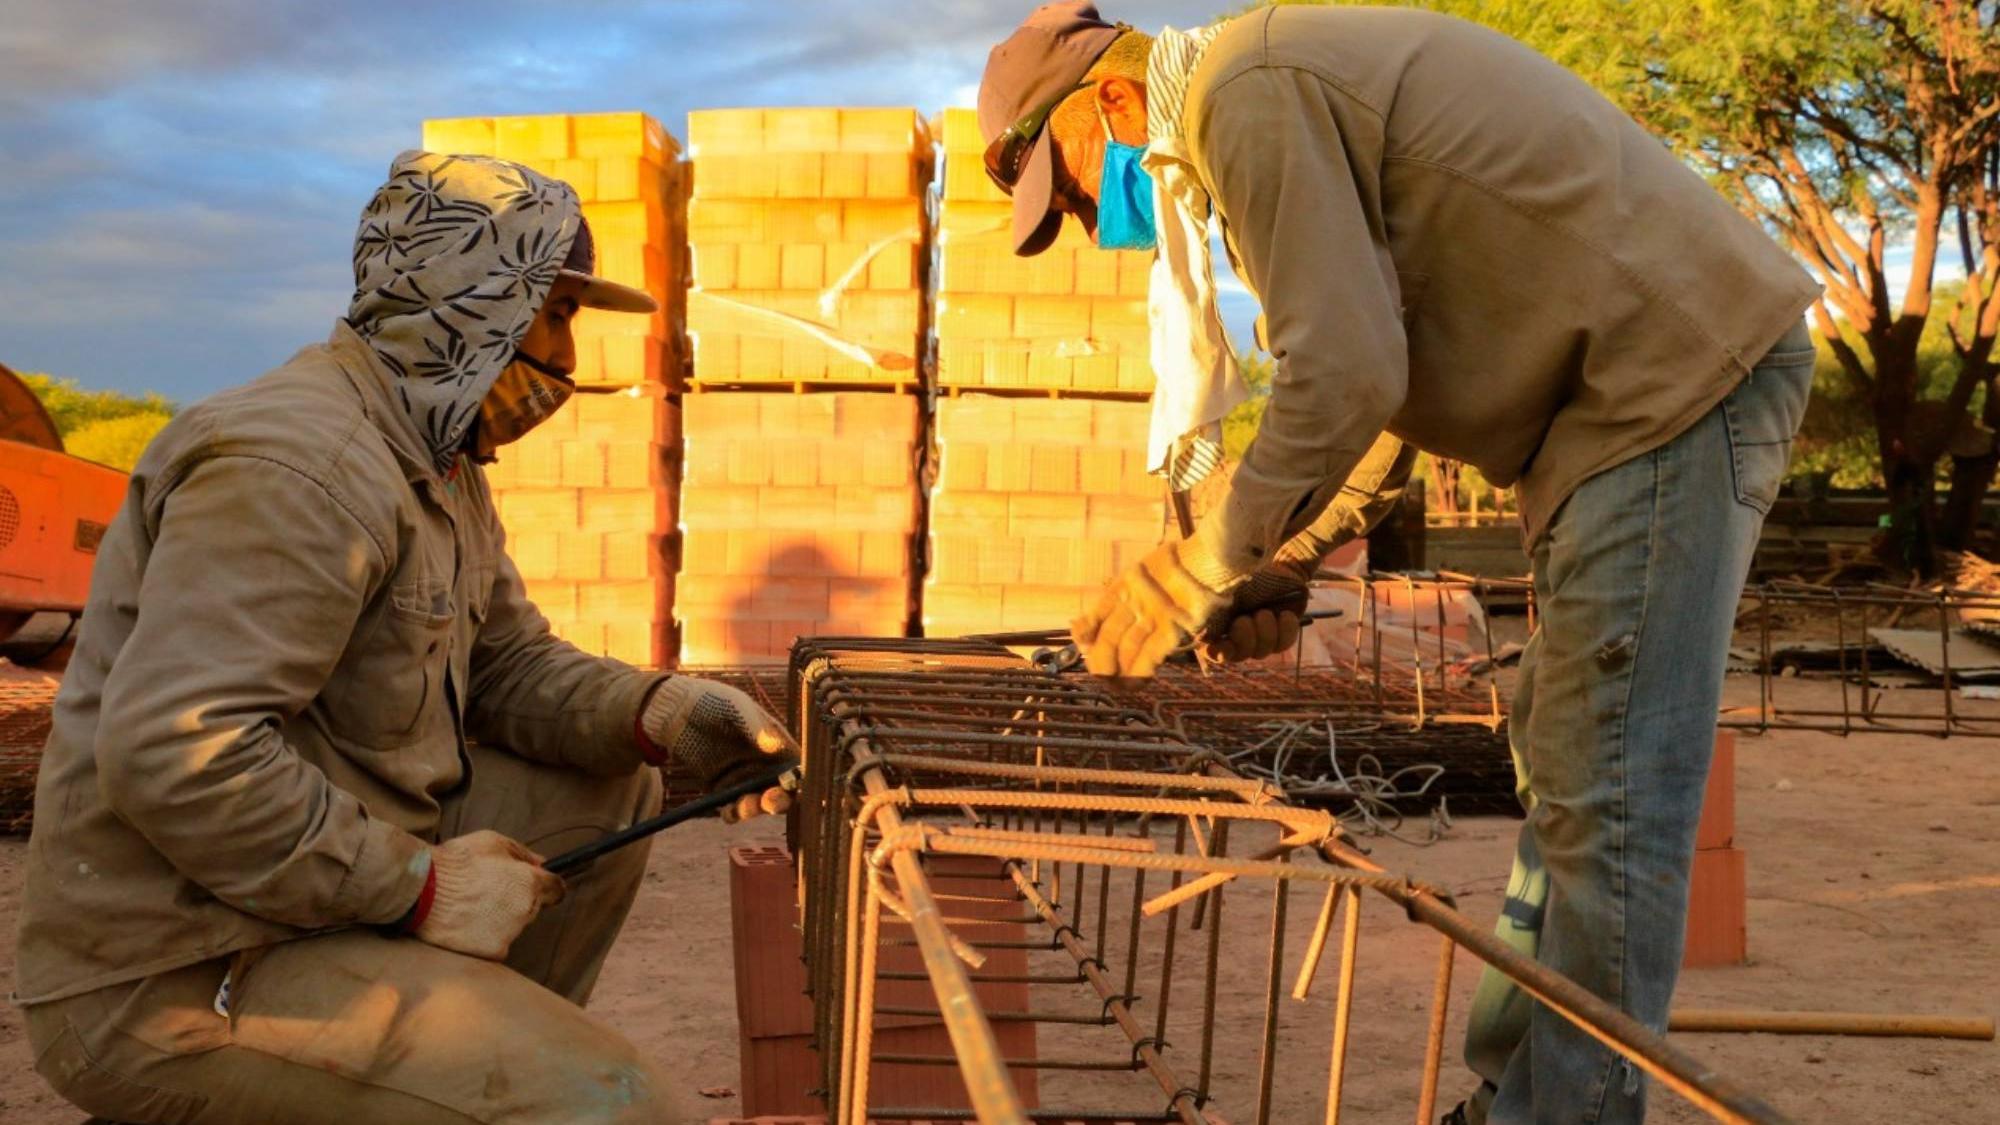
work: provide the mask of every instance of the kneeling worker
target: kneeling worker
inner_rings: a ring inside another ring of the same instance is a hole
[[[70,1102],[123,1123],[652,1122],[671,1116],[665,1080],[626,1039],[582,1010],[643,878],[648,849],[636,845],[599,859],[564,884],[540,859],[651,815],[661,802],[656,765],[672,756],[718,787],[746,779],[792,748],[783,728],[742,693],[711,681],[647,672],[585,653],[553,636],[508,555],[481,464],[558,409],[573,390],[571,322],[581,308],[651,311],[648,295],[595,277],[591,236],[570,187],[504,161],[405,152],[364,212],[352,254],[357,291],[331,336],[262,377],[188,408],[153,441],[101,546],[80,638],[61,689],[41,770],[18,946],[18,992],[39,1072]],[[776,791],[747,799],[737,815],[782,807]]]
[[[1573,75],[1503,35],[1434,12],[1372,7],[1269,6],[1195,32],[1148,35],[1104,21],[1086,0],[1042,6],[989,57],[978,100],[989,175],[1013,196],[1016,253],[1044,250],[1070,215],[1104,247],[1154,248],[1155,468],[1189,477],[1214,460],[1215,422],[1240,395],[1216,317],[1206,251],[1212,216],[1261,309],[1276,372],[1266,412],[1222,503],[1183,541],[1163,545],[1112,584],[1074,631],[1093,673],[1144,677],[1191,638],[1230,658],[1268,654],[1294,636],[1306,585],[1328,548],[1363,532],[1403,488],[1416,447],[1471,464],[1496,484],[1517,488],[1541,618],[1522,661],[1510,728],[1527,816],[1499,929],[1507,939],[1657,1030],[1664,1027],[1681,957],[1689,873],[1731,628],[1746,570],[1808,396],[1814,351],[1801,317],[1818,292],[1802,268],[1643,129]],[[1489,974],[1474,1009],[1466,1057],[1484,1082],[1455,1116],[1473,1121],[1637,1123],[1644,1115],[1643,1076],[1587,1034]]]

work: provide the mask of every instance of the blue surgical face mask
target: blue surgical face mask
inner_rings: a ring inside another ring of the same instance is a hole
[[[1153,250],[1157,239],[1153,186],[1150,176],[1140,165],[1144,147],[1120,143],[1113,138],[1108,121],[1098,107],[1106,139],[1100,182],[1097,216],[1096,242],[1099,248],[1110,250]]]

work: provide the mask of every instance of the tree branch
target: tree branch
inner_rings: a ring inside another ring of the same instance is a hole
[[[1813,305],[1813,314],[1822,338],[1833,353],[1855,389],[1865,396],[1873,396],[1875,382],[1859,354],[1842,336],[1838,322],[1823,300]]]
[[[1906,291],[1901,314],[1906,320],[1913,318],[1917,321],[1917,330],[1921,332],[1921,323],[1929,314],[1933,281],[1942,224],[1944,192],[1939,185],[1933,183],[1923,186],[1915,224],[1910,281]]]

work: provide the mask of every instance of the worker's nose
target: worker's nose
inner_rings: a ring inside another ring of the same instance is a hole
[[[566,324],[555,334],[548,360],[549,366],[567,375],[573,375],[577,367],[576,348],[572,331]]]

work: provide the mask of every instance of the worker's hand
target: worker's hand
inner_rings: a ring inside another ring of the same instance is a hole
[[[1205,624],[1197,638],[1200,652],[1204,658],[1223,665],[1261,659],[1286,650],[1297,642],[1303,617],[1309,602],[1309,587],[1305,580],[1284,567],[1274,566],[1260,570],[1233,591],[1228,606]]]
[[[1072,633],[1090,672],[1100,676],[1148,677],[1182,642],[1228,606],[1228,596],[1196,577],[1197,572],[1213,574],[1217,569],[1198,538],[1163,544],[1106,586],[1094,608],[1072,622]]]
[[[561,878],[543,869],[540,855],[495,831],[482,830],[446,841],[430,849],[435,884],[430,908],[414,932],[419,939],[434,946],[495,961],[504,959],[512,943],[543,909],[562,900],[566,888]]]
[[[675,676],[656,686],[645,705],[640,723],[650,741],[694,771],[712,792],[775,766],[783,755],[797,756],[797,747],[785,727],[742,691],[721,683],[688,676]],[[782,813],[791,806],[790,793],[777,786],[745,797],[723,812],[724,820],[731,823],[764,813]]]

